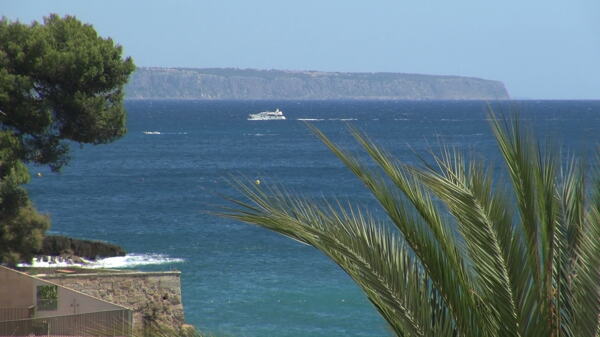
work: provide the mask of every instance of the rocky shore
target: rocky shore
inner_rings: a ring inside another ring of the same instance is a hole
[[[53,264],[77,264],[84,265],[94,260],[101,258],[121,256],[125,256],[126,252],[123,248],[116,245],[104,242],[72,238],[64,236],[50,235],[45,237],[41,249],[36,252],[36,260]]]

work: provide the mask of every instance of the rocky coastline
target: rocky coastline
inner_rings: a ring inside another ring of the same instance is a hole
[[[36,252],[36,260],[52,265],[52,264],[61,265],[67,264],[80,265],[85,265],[98,259],[110,257],[125,256],[126,252],[122,247],[113,244],[100,241],[80,239],[57,235],[47,235],[44,239],[41,249]]]

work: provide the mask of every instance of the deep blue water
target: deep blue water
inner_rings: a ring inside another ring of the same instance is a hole
[[[42,172],[44,177],[36,177],[28,187],[37,207],[52,216],[52,232],[85,238],[110,241],[123,246],[131,253],[160,254],[181,259],[185,262],[141,267],[147,270],[181,269],[186,319],[201,330],[223,336],[390,336],[384,323],[360,291],[340,269],[313,249],[259,228],[211,216],[207,212],[223,204],[218,194],[236,195],[226,182],[226,177],[241,175],[268,183],[278,183],[309,196],[333,196],[369,206],[376,206],[363,188],[310,132],[300,119],[309,119],[336,141],[351,149],[357,149],[346,129],[347,122],[365,131],[378,143],[409,163],[415,160],[414,154],[437,149],[440,142],[477,153],[479,157],[493,164],[498,157],[487,120],[488,103],[482,102],[330,101],[312,102],[272,102],[131,101],[126,104],[129,112],[128,135],[110,145],[73,147],[73,161],[58,175],[41,168],[32,168],[32,172]],[[541,137],[578,153],[589,153],[600,141],[600,101],[517,101],[491,104],[496,113],[517,112]],[[278,107],[286,113],[287,121],[246,121],[248,114]],[[157,131],[161,134],[145,134],[144,131]]]

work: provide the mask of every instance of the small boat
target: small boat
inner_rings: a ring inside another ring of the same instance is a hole
[[[249,120],[285,120],[286,118],[281,110],[277,109],[274,111],[264,111],[259,113],[253,114],[249,114],[248,119]]]

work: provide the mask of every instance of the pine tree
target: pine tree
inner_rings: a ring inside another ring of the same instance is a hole
[[[135,67],[131,58],[122,58],[122,48],[109,38],[99,37],[92,26],[82,23],[74,17],[51,15],[41,23],[35,22],[29,25],[10,21],[4,17],[0,22],[0,262],[13,263],[22,260],[30,260],[34,250],[39,248],[44,231],[49,227],[49,220],[35,210],[22,186],[30,179],[26,164],[48,165],[54,171],[60,170],[69,160],[69,142],[95,144],[110,143],[125,134],[126,113],[123,106],[123,87]]]

